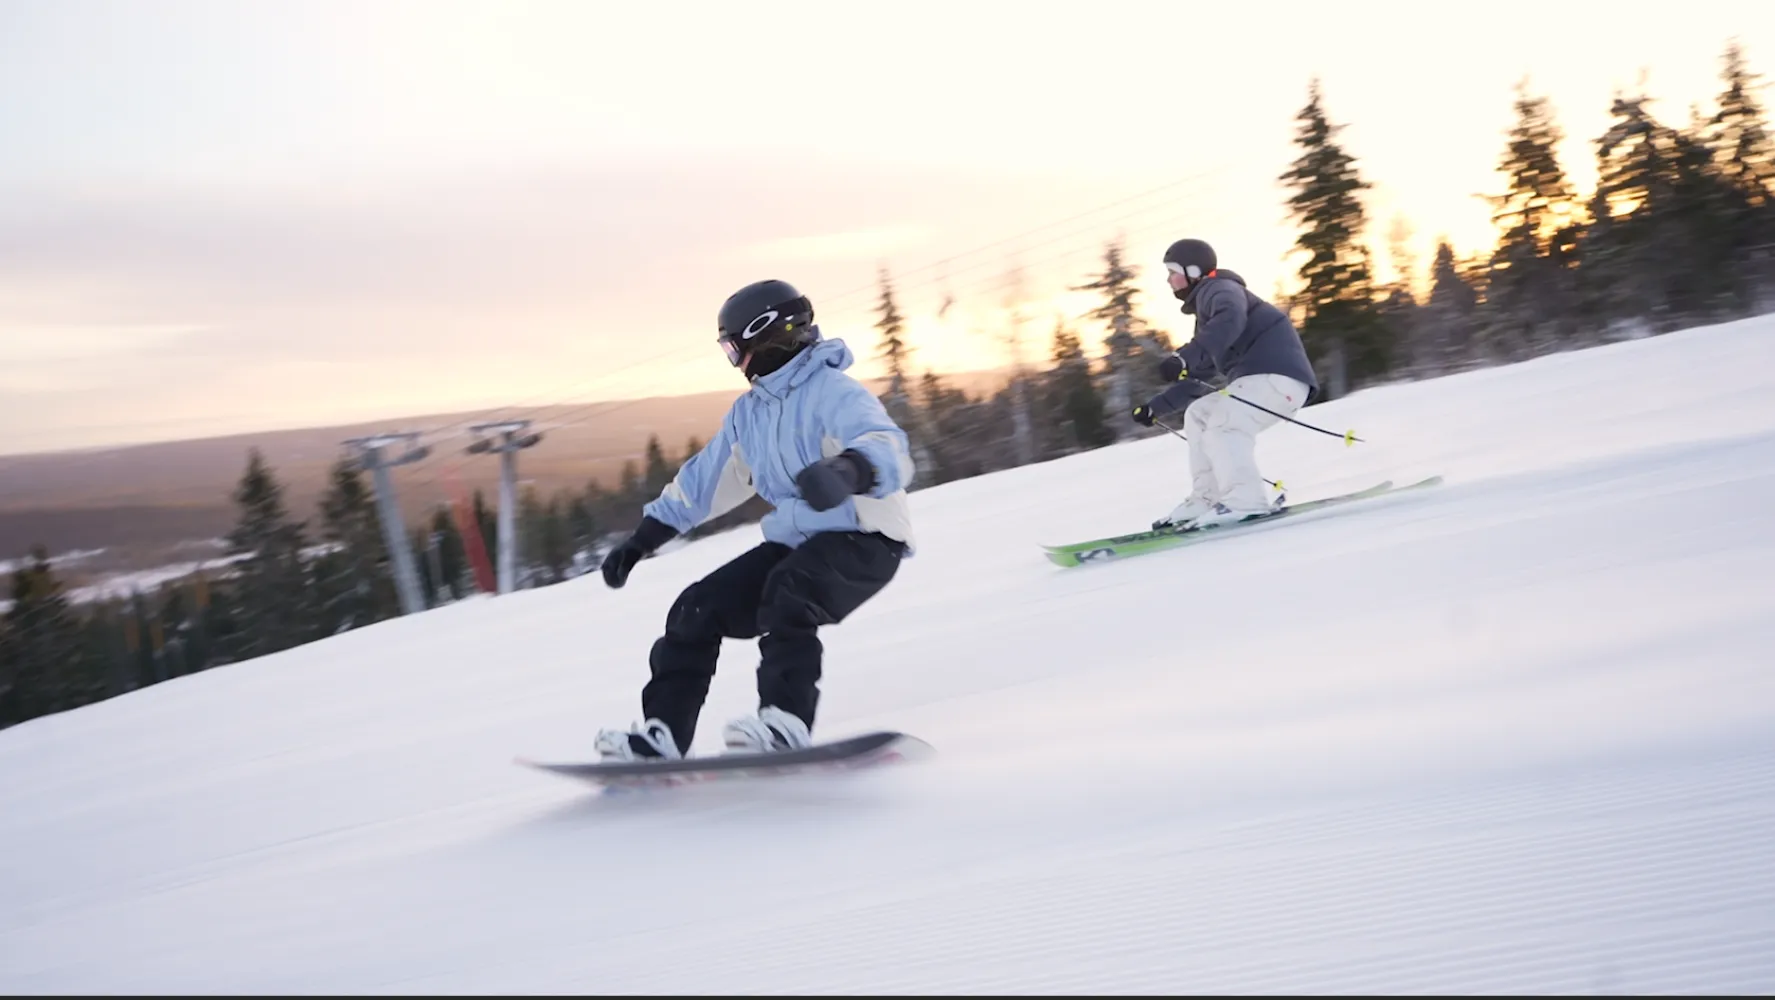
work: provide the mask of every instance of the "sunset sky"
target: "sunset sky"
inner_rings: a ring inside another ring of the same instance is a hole
[[[1208,238],[1261,295],[1274,292],[1292,239],[1277,178],[1293,157],[1293,119],[1315,74],[1366,179],[1377,252],[1396,216],[1408,221],[1421,259],[1444,234],[1465,252],[1492,240],[1487,205],[1518,79],[1551,98],[1567,137],[1565,164],[1586,191],[1612,93],[1644,77],[1661,118],[1684,122],[1692,102],[1711,111],[1726,41],[1740,39],[1755,70],[1775,78],[1775,5],[1767,2],[1476,4],[1257,2],[701,2],[118,2],[0,0],[0,454],[441,412],[740,387],[713,342],[715,312],[729,291],[760,277],[787,278],[812,296],[826,335],[846,338],[875,375],[875,272],[884,263],[900,284],[918,365],[956,371],[1005,364],[1004,277],[1015,261],[1026,270],[1028,354],[1044,354],[1057,314],[1076,318],[1089,301],[1064,289],[1088,279],[1107,240],[1121,233],[1142,276],[1148,316],[1177,337],[1186,329],[1156,265],[1165,244],[1185,234]]]

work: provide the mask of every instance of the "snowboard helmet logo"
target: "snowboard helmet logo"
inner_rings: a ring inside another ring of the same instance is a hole
[[[779,318],[780,314],[778,310],[773,309],[761,314],[748,323],[742,332],[743,339],[751,340],[766,329]]]

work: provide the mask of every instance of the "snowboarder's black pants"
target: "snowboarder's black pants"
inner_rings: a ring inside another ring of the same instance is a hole
[[[681,751],[687,753],[714,674],[722,638],[759,639],[760,659],[757,680],[760,708],[773,706],[797,716],[812,729],[819,693],[823,647],[816,633],[820,626],[840,622],[892,581],[906,549],[902,543],[877,533],[823,532],[793,548],[769,540],[744,553],[684,589],[668,613],[664,632],[650,650],[651,678],[642,691],[643,718],[657,718],[670,726]]]

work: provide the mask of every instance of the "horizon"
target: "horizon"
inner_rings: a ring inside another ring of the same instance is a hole
[[[1606,122],[1610,94],[1643,84],[1660,119],[1679,124],[1688,105],[1712,106],[1725,45],[1741,42],[1753,72],[1775,74],[1775,7],[1695,3],[1674,23],[1660,6],[1592,3],[1537,10],[1533,31],[1380,1],[1336,13],[1289,3],[1219,12],[1215,29],[1267,40],[1263,66],[1195,40],[1174,6],[1138,1],[1059,18],[996,5],[908,4],[887,21],[811,3],[677,13],[544,3],[235,7],[190,1],[144,8],[72,0],[10,7],[0,17],[0,85],[42,98],[0,108],[17,152],[0,166],[0,455],[42,454],[457,413],[724,391],[736,379],[713,346],[713,316],[726,293],[757,277],[784,276],[812,296],[824,331],[853,345],[859,377],[878,377],[873,320],[878,265],[893,279],[918,371],[965,372],[1005,366],[1006,272],[1026,270],[1025,352],[1041,357],[1058,316],[1083,332],[1090,297],[1066,290],[1095,274],[1106,242],[1124,236],[1147,319],[1177,342],[1188,330],[1152,261],[1182,234],[1206,237],[1261,296],[1272,297],[1292,239],[1277,178],[1293,157],[1294,118],[1314,77],[1363,177],[1378,278],[1390,275],[1388,234],[1403,219],[1420,281],[1439,237],[1470,255],[1496,236],[1480,194],[1502,188],[1496,171],[1519,79],[1550,100],[1562,131],[1561,163],[1580,193],[1595,182],[1589,143]],[[733,73],[751,52],[795,51],[793,72]],[[615,33],[626,40],[586,59],[586,41]],[[902,74],[909,49],[923,51],[926,72]]]
[[[459,418],[494,415],[493,420],[525,420],[550,410],[583,408],[605,404],[628,404],[660,400],[745,393],[749,387],[742,384],[729,389],[705,388],[679,393],[569,400],[492,408],[393,413],[345,421],[280,425],[248,426],[221,433],[177,437],[151,438],[36,451],[0,452],[0,459],[30,459],[93,454],[169,445],[210,443],[232,439],[362,427],[373,425],[389,425],[387,433],[419,432],[425,438],[437,430],[411,426],[416,421],[447,420],[444,429],[457,429],[457,434],[464,434],[468,422]],[[938,373],[943,378],[987,378],[1009,369],[1005,366],[997,369],[971,369]],[[862,377],[865,383],[884,381],[885,375],[873,374]],[[524,412],[507,416],[505,412],[514,408]]]

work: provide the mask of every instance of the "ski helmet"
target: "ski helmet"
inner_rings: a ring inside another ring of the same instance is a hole
[[[1168,270],[1184,276],[1193,282],[1213,272],[1217,266],[1217,255],[1209,244],[1199,239],[1186,238],[1177,240],[1168,247],[1163,258]]]
[[[747,378],[756,378],[775,370],[806,345],[816,342],[820,335],[814,323],[814,309],[809,299],[787,281],[766,279],[742,287],[726,300],[718,315],[718,340],[734,368],[745,366]]]

